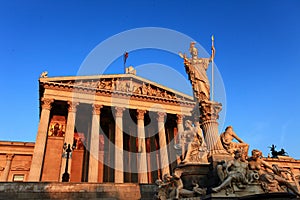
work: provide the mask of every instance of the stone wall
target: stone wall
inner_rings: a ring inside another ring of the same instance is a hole
[[[13,182],[7,183],[0,183],[0,200],[13,199],[55,199],[75,200],[79,199],[101,199],[101,200],[105,199],[110,200],[114,199],[127,200],[152,199],[154,194],[155,189],[155,185],[142,185],[130,183],[119,184],[109,183],[102,184],[84,183],[48,183],[44,182],[34,183],[19,183]]]

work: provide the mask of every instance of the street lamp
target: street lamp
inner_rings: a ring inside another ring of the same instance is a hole
[[[69,159],[71,156],[72,151],[76,148],[76,141],[75,139],[72,146],[72,150],[70,144],[64,143],[63,149],[64,149],[63,157],[67,158],[66,159],[66,162],[65,171],[62,177],[62,182],[69,182],[70,174],[68,172],[68,167]]]

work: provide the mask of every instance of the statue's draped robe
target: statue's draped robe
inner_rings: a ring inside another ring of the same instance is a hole
[[[210,86],[206,71],[208,67],[210,60],[209,58],[191,58],[187,64],[186,66],[186,70],[189,75],[190,81],[191,81],[194,92],[194,96],[199,100],[209,100],[210,96]]]

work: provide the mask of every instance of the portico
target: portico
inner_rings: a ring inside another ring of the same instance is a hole
[[[183,129],[182,116],[191,117],[191,112],[195,104],[192,97],[132,74],[118,74],[114,75],[40,78],[40,93],[41,115],[35,148],[31,166],[32,170],[29,175],[29,181],[61,181],[66,162],[62,156],[64,143],[71,144],[75,141],[76,145],[68,166],[71,182],[109,182],[122,183],[127,182],[152,183],[163,174],[170,173],[177,161],[173,146],[176,140],[177,131]]]

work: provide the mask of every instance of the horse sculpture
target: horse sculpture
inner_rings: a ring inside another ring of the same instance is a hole
[[[272,144],[271,147],[267,147],[270,148],[271,154],[272,154],[272,158],[278,158],[278,156],[287,156],[287,152],[285,152],[285,151],[282,147],[280,151],[279,151],[274,150],[276,149],[276,145]]]

